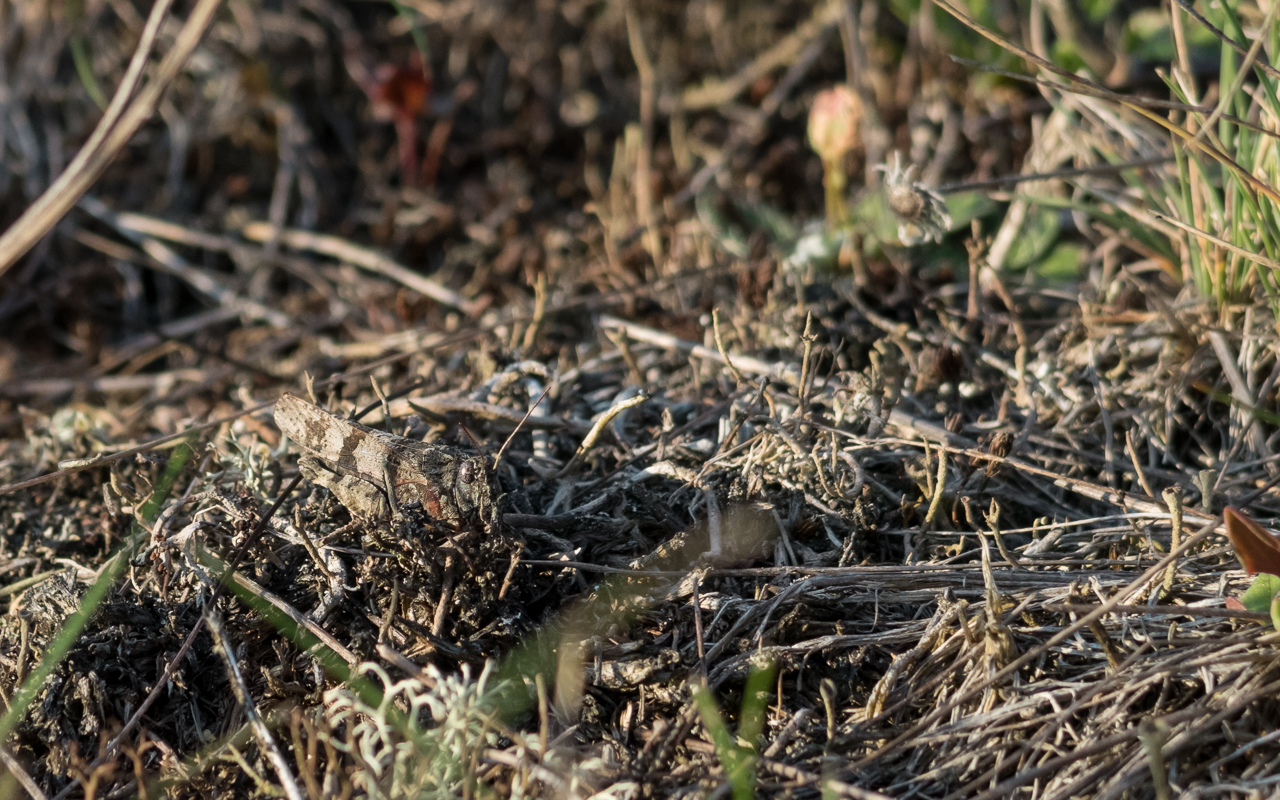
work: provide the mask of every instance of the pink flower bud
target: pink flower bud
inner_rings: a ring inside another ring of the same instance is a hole
[[[825,163],[839,160],[860,143],[859,124],[863,111],[860,97],[848,85],[836,85],[817,94],[814,99],[808,120],[808,136],[810,145]]]

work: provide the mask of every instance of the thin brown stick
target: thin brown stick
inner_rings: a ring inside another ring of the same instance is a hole
[[[1245,48],[1233,40],[1224,32],[1210,22],[1202,15],[1186,0],[1175,0],[1183,10],[1218,38],[1242,56],[1247,54]],[[1262,59],[1258,59],[1254,66],[1274,78],[1280,78],[1280,71]]]
[[[1203,106],[1141,96],[1123,95],[1116,93],[1100,93],[1091,88],[1081,85],[1065,84],[995,67],[985,63],[952,55],[951,59],[955,62],[985,72],[1046,89],[1119,102],[1122,97],[1129,103],[1137,107],[1186,112],[1190,114],[1203,114],[1212,112],[1214,107],[1207,105]],[[1263,126],[1237,116],[1223,113],[1220,118],[1246,129],[1271,138],[1280,138],[1280,134]]]

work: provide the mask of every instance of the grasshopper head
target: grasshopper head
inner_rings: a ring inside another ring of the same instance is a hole
[[[493,514],[490,478],[484,457],[467,457],[458,464],[457,478],[454,489],[458,508],[464,517],[477,516],[486,524],[492,521]]]

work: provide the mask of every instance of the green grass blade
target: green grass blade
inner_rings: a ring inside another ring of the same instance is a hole
[[[776,673],[776,665],[771,659],[764,667],[753,667],[746,682],[742,704],[742,711],[738,729],[738,737],[753,747],[757,746],[764,727],[767,711],[769,696]]]
[[[754,753],[738,745],[725,723],[715,699],[709,689],[703,686],[693,689],[693,701],[711,738],[717,754],[731,785],[734,800],[752,800],[755,796],[755,762]]]
[[[108,101],[93,71],[91,57],[88,51],[86,39],[82,36],[73,36],[70,40],[70,49],[74,65],[79,79],[92,101],[102,110],[107,109]]]

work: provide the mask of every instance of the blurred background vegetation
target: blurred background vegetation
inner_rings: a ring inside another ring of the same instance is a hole
[[[1272,477],[1280,286],[1278,2],[1258,0],[769,0],[223,0],[0,0],[0,259],[0,475],[9,490],[69,462],[264,408],[267,397],[366,367],[388,386],[505,391],[518,364],[588,379],[551,398],[581,423],[608,411],[621,381],[681,396],[644,424],[655,441],[678,429],[673,410],[720,409],[719,436],[739,433],[742,378],[728,356],[779,367],[771,431],[806,415],[815,369],[848,381],[867,453],[881,447],[877,487],[897,509],[821,508],[860,533],[891,525],[927,536],[947,485],[947,457],[878,439],[895,401],[929,421],[935,444],[959,433],[1036,451],[1044,472],[1070,464],[1080,482],[1158,501],[1148,478],[1195,493],[1207,513],[1224,491],[1253,491]],[[385,694],[453,721],[421,732],[374,696],[331,686],[322,701],[331,733],[345,727],[384,762],[349,766],[348,790],[396,775],[394,796],[453,796],[476,788],[449,748],[547,745],[548,701],[522,734],[494,725],[484,705],[490,670],[452,673],[392,662],[412,678]],[[49,492],[2,505],[11,562],[44,582],[46,560],[71,561],[82,584],[122,571],[101,483],[66,475]],[[679,724],[701,716],[738,797],[751,796],[771,665],[755,664],[742,698],[699,694]],[[87,713],[77,729],[54,702],[19,728],[32,689],[0,724],[43,758],[39,781],[93,794],[87,753],[114,715]],[[282,445],[263,418],[245,417],[219,447],[224,478],[263,502],[280,488]],[[898,667],[926,654],[922,631],[837,674],[881,728],[847,741],[889,741],[903,729],[880,716]],[[56,638],[15,613],[0,622],[8,687],[56,673],[51,659],[28,672],[31,635],[43,646]],[[625,322],[592,316],[607,308],[644,324],[650,346],[700,354],[671,368],[634,358]],[[1112,533],[1084,557],[1146,569],[1151,534]],[[558,474],[521,466],[521,490],[556,510]],[[353,395],[389,425],[391,400],[361,373]],[[1008,771],[998,742],[989,770],[948,796],[977,796]],[[204,728],[175,726],[168,739],[183,759],[207,745]],[[194,713],[217,719],[226,704],[192,680]],[[915,558],[910,531],[872,554],[894,563]],[[752,742],[735,741],[716,709],[741,707]],[[812,738],[836,741],[835,689],[820,685],[827,725]],[[642,457],[621,433],[605,477]],[[1038,532],[1040,494],[1007,512]],[[992,644],[980,674],[996,675],[1014,656]],[[223,784],[276,792],[247,767]],[[165,486],[181,483],[144,458],[133,468]],[[1122,660],[1098,644],[1096,672],[1114,676]],[[131,513],[149,530],[157,508],[140,493]],[[149,627],[178,616],[148,594]],[[125,717],[139,696],[121,694],[99,704]],[[990,630],[1000,631],[1001,595],[989,585]],[[1215,695],[1208,678],[1182,695],[1190,705]],[[796,510],[823,494],[798,478]],[[973,523],[950,506],[961,550]],[[116,119],[117,101],[136,111],[136,132]],[[320,707],[325,675],[318,669],[306,699]],[[954,554],[935,541],[918,549],[949,563]],[[164,639],[146,659],[162,665],[175,643]],[[638,494],[626,513],[667,508]],[[1040,608],[1042,641],[1062,629]],[[895,766],[871,782],[901,789]],[[1075,779],[1062,778],[1054,796],[1075,796]],[[1061,483],[1040,493],[1062,510]],[[626,368],[601,368],[604,347]],[[702,525],[691,512],[662,525]],[[523,779],[552,782],[522,761]],[[48,654],[73,649],[70,632]]]

